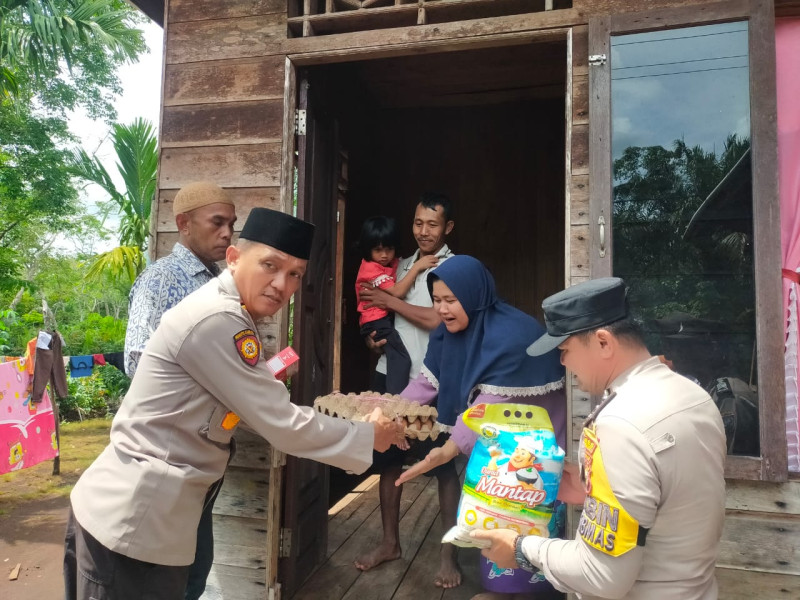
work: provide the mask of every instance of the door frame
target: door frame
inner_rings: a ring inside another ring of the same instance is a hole
[[[778,196],[774,9],[772,0],[730,0],[703,7],[689,7],[655,10],[594,18],[589,20],[589,55],[606,55],[605,64],[589,67],[590,113],[590,264],[592,277],[610,276],[612,272],[613,225],[611,221],[612,199],[611,130],[611,66],[610,37],[615,35],[745,20],[749,22],[750,105],[753,189],[753,217],[756,330],[759,396],[760,457],[727,456],[725,477],[769,481],[787,481],[788,471],[785,420],[782,296],[780,230],[780,208]]]
[[[565,214],[564,255],[565,263],[564,284],[569,286],[570,270],[570,239],[569,230],[571,159],[570,145],[572,124],[572,53],[573,33],[571,25],[554,29],[496,34],[475,38],[467,38],[449,41],[445,44],[434,41],[423,41],[403,45],[402,49],[383,47],[366,50],[362,48],[332,50],[328,52],[301,53],[287,55],[285,63],[283,142],[281,158],[280,210],[291,214],[294,186],[294,172],[297,162],[298,144],[295,115],[299,105],[298,84],[298,70],[306,66],[330,64],[425,54],[436,54],[549,41],[563,41],[568,48],[565,69],[565,169],[564,206]],[[273,449],[273,465],[279,465],[271,471],[269,494],[269,534],[271,551],[266,573],[268,589],[280,590],[278,579],[278,549],[280,545],[280,530],[282,525],[283,469],[286,463],[285,455]],[[284,343],[288,329],[288,311],[283,311],[281,319],[281,330]],[[567,423],[572,421],[571,391],[567,385]],[[331,326],[331,335],[335,335],[335,327]],[[327,527],[327,521],[319,526]],[[334,372],[334,381],[339,379]],[[342,305],[339,297],[337,306]]]

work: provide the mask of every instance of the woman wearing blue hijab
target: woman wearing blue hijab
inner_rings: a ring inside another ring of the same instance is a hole
[[[481,262],[470,256],[458,255],[449,259],[428,275],[428,285],[434,305],[443,322],[431,335],[421,374],[400,394],[405,398],[427,404],[436,400],[440,423],[452,426],[450,437],[441,448],[436,448],[421,462],[407,470],[397,481],[398,485],[451,460],[459,453],[469,454],[478,436],[464,424],[460,416],[471,404],[509,402],[537,405],[548,411],[560,446],[566,448],[566,402],[564,392],[564,371],[557,349],[543,356],[531,357],[525,352],[532,340],[537,339],[546,331],[536,319],[498,299],[493,278]],[[552,589],[546,581],[530,581],[531,574],[521,570],[498,570],[482,556],[483,586],[491,592],[503,594],[528,594]],[[446,529],[456,523],[443,523]]]

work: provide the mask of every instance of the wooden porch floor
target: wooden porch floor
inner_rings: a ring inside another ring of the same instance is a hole
[[[432,585],[439,563],[440,541],[443,533],[439,517],[438,488],[436,477],[422,477],[405,485],[402,496],[400,530],[402,555],[400,559],[381,565],[367,572],[361,572],[352,564],[356,557],[374,546],[381,539],[381,525],[378,492],[378,475],[372,475],[329,510],[329,540],[326,560],[311,576],[294,596],[293,600],[418,600],[467,600],[481,591],[478,570],[479,551],[474,549],[459,549],[459,562],[463,571],[462,586],[449,590],[443,590]]]

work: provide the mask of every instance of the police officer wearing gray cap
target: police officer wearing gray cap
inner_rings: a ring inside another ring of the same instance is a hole
[[[196,527],[209,492],[222,477],[230,457],[231,440],[241,420],[278,450],[360,473],[371,465],[373,449],[383,451],[402,437],[402,428],[376,412],[368,423],[355,423],[321,415],[311,408],[292,405],[286,388],[268,369],[256,331],[256,320],[275,314],[299,287],[308,264],[314,226],[286,214],[257,207],[249,215],[236,246],[226,249],[227,270],[166,312],[145,349],[130,388],[112,424],[109,445],[81,477],[72,492],[64,561],[66,598],[84,600],[182,600],[190,566],[195,558]]]
[[[632,600],[716,600],[718,593],[714,570],[723,524],[725,499],[724,464],[726,451],[724,430],[718,410],[706,392],[690,380],[675,373],[648,352],[636,324],[629,319],[625,283],[619,278],[604,278],[581,283],[546,299],[542,304],[548,332],[529,347],[528,354],[537,355],[559,347],[563,364],[577,377],[580,389],[604,399],[585,421],[580,443],[579,468],[565,468],[559,498],[584,505],[575,540],[549,539],[537,536],[520,536],[509,530],[475,531],[472,535],[493,543],[483,553],[503,569],[516,566],[541,571],[559,590],[578,594],[582,599],[621,598]]]

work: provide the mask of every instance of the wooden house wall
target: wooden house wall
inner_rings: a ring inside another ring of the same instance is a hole
[[[253,206],[281,209],[280,192],[285,52],[269,41],[285,37],[286,3],[278,0],[218,2],[214,0],[173,0],[168,2],[165,18],[165,50],[158,210],[156,216],[156,252],[158,256],[168,253],[178,237],[171,204],[178,189],[187,183],[202,179],[212,180],[228,190],[234,198],[238,218],[235,228],[238,233]],[[276,353],[281,335],[279,316],[259,324],[266,351]]]
[[[281,0],[171,0],[166,3],[164,67],[160,137],[159,190],[155,224],[155,255],[167,255],[178,238],[171,205],[180,186],[200,179],[212,180],[228,190],[236,203],[237,221],[234,231],[239,232],[251,209],[259,206],[285,210],[280,196],[283,137],[285,51],[279,45],[285,37],[286,3]],[[237,434],[238,450],[215,506],[216,561],[208,583],[210,590],[225,591],[217,597],[234,598],[266,598],[277,573],[281,470],[279,453],[272,453],[264,442],[244,433]],[[285,337],[285,316],[281,315],[258,323],[266,354],[276,353]]]
[[[185,183],[206,177],[229,189],[237,202],[238,231],[252,206],[282,208],[280,188],[290,182],[281,181],[284,119],[284,63],[288,54],[306,62],[329,62],[372,52],[390,56],[418,50],[420,43],[445,50],[495,44],[500,35],[526,35],[541,30],[561,28],[571,29],[571,70],[567,115],[566,229],[567,247],[566,283],[573,284],[590,278],[589,151],[588,20],[593,17],[642,10],[643,4],[628,0],[574,0],[572,9],[525,15],[319,37],[286,39],[286,3],[280,0],[168,0],[165,22],[165,51],[158,208],[155,229],[157,256],[168,253],[177,236],[170,206],[176,191]],[[800,480],[783,483],[728,481],[727,513],[718,566],[721,598],[800,598]],[[652,0],[647,8],[675,8],[679,11],[713,13],[715,3],[701,0]],[[580,422],[590,410],[590,400],[572,385],[573,445],[580,432]],[[276,350],[281,334],[279,318],[265,324],[266,351]],[[778,1],[788,15],[799,12],[796,2]]]

